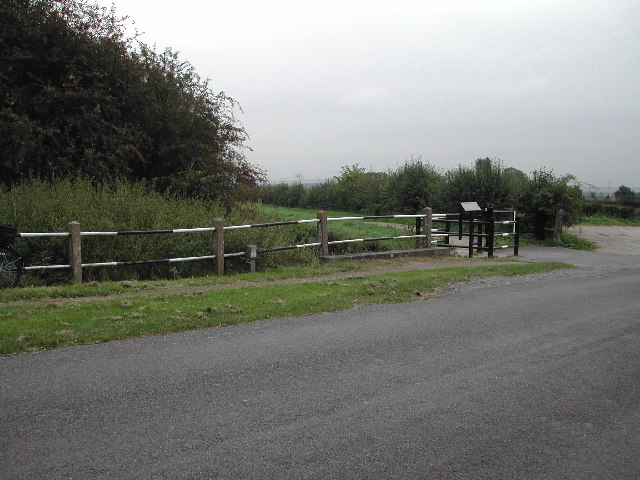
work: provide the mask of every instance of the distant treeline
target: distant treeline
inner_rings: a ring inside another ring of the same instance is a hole
[[[488,158],[478,159],[473,166],[463,166],[444,172],[418,158],[412,158],[394,170],[383,172],[369,172],[357,165],[342,168],[341,175],[312,186],[285,183],[264,185],[258,188],[258,195],[263,202],[280,206],[344,210],[369,214],[414,213],[428,206],[439,212],[458,212],[462,201],[477,201],[481,207],[514,208],[521,210],[542,210],[552,214],[559,209],[566,210],[568,223],[575,221],[580,214],[582,192],[572,175],[557,176],[551,171],[543,169],[535,171],[528,175],[517,169],[503,166],[502,162]]]
[[[606,201],[602,202],[594,201],[585,201],[582,204],[582,213],[586,216],[600,216],[625,219],[631,219],[640,217],[640,208],[630,206],[620,205]]]

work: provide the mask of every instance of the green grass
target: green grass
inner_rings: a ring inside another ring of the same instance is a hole
[[[596,250],[599,247],[594,243],[563,231],[560,243],[559,241],[549,240],[539,241],[532,238],[534,237],[525,237],[524,242],[522,236],[521,239],[520,245],[537,245],[561,247],[579,250],[592,251]]]
[[[624,219],[612,217],[601,215],[595,215],[593,216],[585,217],[581,217],[578,222],[578,225],[591,226],[625,226],[640,227],[640,218],[630,219]]]
[[[318,210],[293,207],[285,207],[266,204],[262,204],[261,207],[266,213],[276,215],[282,217],[286,220],[293,220],[317,218],[317,214]],[[325,211],[329,217],[343,217],[366,216],[366,215],[360,213],[356,213],[339,210],[325,210]],[[395,223],[404,223],[400,221],[406,220],[413,221],[410,219],[380,219],[380,221],[391,220]],[[367,221],[379,221],[375,219],[364,220]]]
[[[400,235],[407,233],[392,227],[377,225],[375,220],[349,220],[330,222],[329,229],[338,238],[344,239],[349,238],[370,238]],[[592,251],[598,248],[596,244],[567,233],[563,233],[561,242],[556,242],[551,240],[541,241],[535,240],[532,235],[520,235],[520,246],[535,245],[557,246],[567,248]],[[317,212],[309,209],[280,207],[262,204],[265,213],[280,218],[284,221],[316,218]],[[381,243],[378,245],[386,245],[392,248],[413,248],[411,241],[398,241]],[[384,223],[396,223],[401,224],[403,220],[407,229],[414,223],[413,219],[389,219],[390,222],[380,221]],[[326,211],[330,217],[353,216],[359,215],[342,211]],[[618,221],[620,225],[628,225],[633,226],[633,221],[627,220],[613,219],[606,217],[599,217],[606,221],[613,222]],[[513,243],[513,238],[496,237],[495,246]],[[457,224],[452,221],[453,229],[457,228]],[[598,217],[585,217],[596,221]],[[443,226],[442,222],[437,222],[436,226]],[[609,223],[613,226],[617,223]],[[497,231],[501,231],[499,227]]]
[[[26,287],[0,290],[0,304],[19,301],[31,301],[45,299],[56,299],[116,295],[144,295],[151,291],[157,292],[169,289],[226,285],[240,282],[247,283],[253,283],[286,279],[311,278],[341,272],[347,272],[366,269],[367,265],[360,262],[343,261],[326,264],[314,263],[301,266],[281,266],[262,272],[235,274],[222,276],[205,276],[174,280],[101,282],[71,283],[49,286]]]
[[[41,302],[34,304],[5,304],[0,314],[0,354],[6,355],[76,345],[211,327],[220,327],[244,322],[348,309],[361,304],[405,302],[427,298],[434,294],[435,289],[448,283],[497,275],[511,276],[543,272],[570,266],[557,263],[518,263],[512,264],[441,268],[327,281],[311,281],[303,283],[282,283],[274,285],[256,285],[220,290],[188,290],[181,293],[171,293],[148,284],[146,294],[133,297],[72,302]]]
[[[403,235],[409,235],[415,233],[415,219],[372,219],[370,220],[338,220],[328,222],[330,240],[336,240],[389,237]],[[412,239],[360,243],[343,246],[341,251],[359,251],[416,248],[418,240]],[[262,209],[265,214],[286,221],[317,218],[317,210],[283,207],[268,205],[262,205]],[[350,217],[363,215],[343,211],[327,210],[328,217]],[[392,223],[398,225],[398,227],[383,225],[379,223]]]

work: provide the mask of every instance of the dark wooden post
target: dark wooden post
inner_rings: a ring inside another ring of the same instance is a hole
[[[216,275],[224,275],[224,221],[220,218],[214,219],[213,226],[215,227],[214,236],[214,246],[216,258],[215,257],[216,271]]]
[[[448,233],[450,232],[451,224],[448,220],[449,220],[449,215],[447,214],[445,218],[446,218],[445,227],[446,232]],[[446,238],[446,242],[445,242],[448,246],[450,243],[450,235],[447,235]]]
[[[328,228],[327,213],[322,210],[317,213],[317,218],[319,219],[317,231],[318,243],[320,243],[319,250],[319,256],[329,256],[328,243]]]
[[[424,218],[422,225],[422,230],[426,236],[425,241],[426,248],[431,248],[432,246],[431,242],[432,234],[432,227],[433,223],[432,218],[432,210],[429,206],[423,209]]]
[[[515,224],[515,233],[514,252],[514,256],[518,256],[519,254],[519,241],[520,223],[518,219],[516,219]]]
[[[468,257],[471,258],[473,257],[474,235],[474,231],[475,227],[474,221],[473,212],[469,212],[469,238],[468,247],[469,251],[468,253]]]
[[[545,233],[546,213],[540,210],[536,210],[535,215],[535,236],[537,240],[545,240]]]
[[[423,217],[416,217],[415,220],[415,233],[416,235],[420,235],[422,233]],[[416,241],[415,248],[420,248],[421,243],[421,239],[415,239]]]
[[[81,235],[80,224],[76,221],[71,221],[67,225],[70,236],[69,235],[68,249],[69,265],[70,263],[74,283],[82,283],[82,271],[81,248]]]
[[[482,232],[485,227],[483,222],[486,221],[486,212],[482,211],[479,220],[480,220],[477,224],[477,245],[480,249],[483,245],[483,236],[482,234],[487,232]]]
[[[495,227],[495,223],[493,208],[487,208],[486,213],[486,220],[488,223],[486,226],[485,231],[487,235],[485,242],[488,249],[488,257],[493,259],[494,253]]]

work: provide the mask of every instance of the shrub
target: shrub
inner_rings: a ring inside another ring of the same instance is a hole
[[[157,53],[150,47],[125,36],[126,20],[116,17],[114,9],[107,9],[87,0],[10,0],[0,2],[0,75],[0,183],[12,184],[31,176],[48,179],[63,175],[74,175],[78,172],[98,180],[108,182],[119,176],[134,180],[153,179],[156,188],[178,190],[193,197],[214,198],[228,203],[244,198],[252,187],[264,179],[261,170],[248,162],[244,156],[247,134],[234,116],[238,104],[222,92],[216,93],[208,80],[200,78],[192,65],[170,49]]]

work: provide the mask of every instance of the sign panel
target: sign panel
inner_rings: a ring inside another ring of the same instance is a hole
[[[461,205],[465,212],[476,211],[481,211],[481,209],[477,202],[461,202]]]

